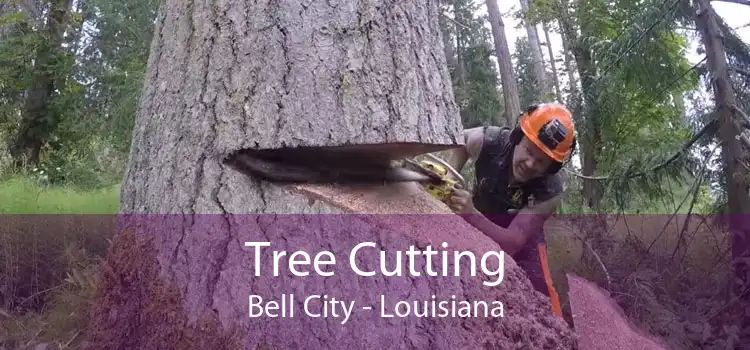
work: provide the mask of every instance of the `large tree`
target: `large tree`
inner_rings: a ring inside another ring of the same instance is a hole
[[[466,348],[511,346],[573,348],[572,334],[509,258],[505,260],[505,278],[498,287],[487,287],[463,265],[461,277],[361,277],[346,267],[346,253],[359,242],[376,241],[381,249],[367,251],[364,264],[377,268],[377,251],[391,252],[446,242],[450,248],[480,253],[500,248],[453,214],[430,219],[386,217],[259,215],[265,213],[386,213],[415,212],[450,213],[447,207],[430,197],[415,183],[369,188],[318,186],[283,186],[240,174],[221,162],[233,151],[264,149],[276,153],[296,147],[360,146],[370,157],[379,154],[392,158],[460,145],[460,118],[453,99],[438,23],[438,7],[433,1],[388,1],[332,3],[275,2],[250,6],[238,0],[212,4],[188,0],[167,0],[160,13],[154,34],[144,91],[134,129],[130,164],[122,186],[121,209],[122,214],[172,213],[190,216],[131,217],[117,236],[104,267],[92,316],[91,343],[92,348],[309,348],[335,348],[360,346]],[[253,253],[241,245],[248,241],[271,241],[274,249],[315,251],[332,250],[337,256],[336,276],[322,277],[315,274],[302,278],[289,275],[253,277]],[[507,305],[502,323],[486,317],[445,319],[409,317],[389,320],[377,316],[380,293],[389,298],[387,308],[392,308],[396,300],[429,301],[431,295],[450,300],[501,300]],[[356,310],[346,325],[333,318],[310,318],[302,315],[304,296],[321,294],[372,306],[373,311]],[[248,318],[248,296],[254,294],[277,300],[284,294],[296,294],[295,318]],[[243,216],[199,216],[203,214],[259,214]],[[425,267],[420,262],[416,268],[424,275]]]
[[[534,74],[539,85],[541,93],[538,97],[541,100],[538,102],[547,102],[553,99],[551,88],[544,61],[538,32],[536,22],[530,19],[527,15],[529,11],[530,4],[529,0],[520,0],[521,10],[520,17],[521,17],[527,32],[527,41],[533,62]]]
[[[38,165],[41,151],[46,142],[50,142],[53,131],[60,121],[59,112],[54,109],[55,98],[61,89],[64,73],[60,72],[61,64],[65,59],[65,51],[62,46],[64,42],[64,36],[72,2],[71,0],[54,0],[48,2],[46,23],[44,29],[39,29],[40,37],[34,60],[34,65],[29,84],[25,92],[25,97],[21,112],[20,124],[12,143],[10,150],[17,164],[21,165],[27,162],[32,165]]]
[[[442,35],[448,35],[448,40],[443,39],[446,46],[446,56],[450,67],[460,66],[461,69],[454,69],[451,73],[453,80],[453,90],[456,102],[459,106],[463,126],[467,128],[490,124],[504,124],[506,121],[504,117],[503,108],[498,83],[498,74],[492,57],[493,49],[491,34],[487,27],[485,17],[475,15],[484,4],[476,0],[456,0],[451,7],[457,20],[450,21],[450,27],[443,25],[445,30]],[[456,42],[455,50],[448,50],[453,44],[453,33],[455,34]],[[452,52],[456,53],[455,59]]]
[[[734,314],[738,332],[738,344],[746,344],[750,339],[750,272],[750,227],[745,216],[750,212],[750,180],[747,169],[748,160],[747,153],[750,148],[750,141],[744,131],[745,117],[739,105],[730,77],[730,71],[723,37],[732,33],[723,33],[718,18],[709,1],[700,0],[695,8],[696,25],[700,32],[706,55],[706,59],[716,111],[714,117],[718,125],[718,135],[722,148],[722,164],[725,169],[728,213],[730,214],[729,229],[732,236],[732,286],[733,296],[737,301]]]
[[[504,102],[505,117],[508,125],[513,126],[521,112],[518,87],[513,70],[510,51],[505,33],[505,26],[498,5],[497,0],[486,0],[487,10],[494,40],[494,46],[498,63],[501,80]]]
[[[514,74],[518,79],[519,95],[520,105],[527,106],[541,102],[542,90],[534,70],[534,63],[531,54],[531,50],[528,39],[520,37],[516,40],[515,47],[515,51],[514,55],[515,59]]]

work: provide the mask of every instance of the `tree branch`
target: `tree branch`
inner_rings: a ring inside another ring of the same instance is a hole
[[[739,108],[735,105],[732,106],[732,107],[737,114],[739,114],[742,120],[741,121],[744,127],[746,128],[750,128],[750,117],[746,114]]]
[[[596,259],[605,275],[607,282],[607,289],[611,288],[611,278],[609,272],[598,253],[595,251],[588,240],[583,240],[583,242],[586,246],[589,249]]]
[[[449,16],[442,12],[440,12],[440,16],[441,15],[445,18],[456,24],[461,26],[466,29],[471,29],[466,25],[457,21]]]
[[[729,68],[737,73],[738,73],[750,78],[750,71],[743,69],[735,67],[729,67]]]
[[[680,155],[684,153],[707,132],[718,124],[715,119],[706,124],[706,125],[681,147],[681,149],[665,161],[653,167],[647,171],[643,171],[629,175],[627,178],[630,179],[646,175],[648,172],[652,172],[661,169],[677,159]],[[610,176],[588,176],[572,172],[566,169],[564,170],[569,174],[583,179],[592,180],[606,180],[610,178]]]
[[[740,117],[740,121],[742,125],[746,128],[750,129],[750,117],[746,114],[738,107],[735,105],[733,105],[732,108]],[[744,145],[750,151],[750,139],[744,132],[745,130],[741,128],[739,134],[737,137]]]
[[[739,140],[742,141],[742,142],[747,149],[750,150],[750,138],[743,134],[739,134],[741,135],[738,135]]]

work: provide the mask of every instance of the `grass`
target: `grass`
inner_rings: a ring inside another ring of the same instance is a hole
[[[0,214],[115,214],[119,206],[119,186],[100,190],[88,191],[82,191],[69,187],[45,187],[30,178],[18,176],[0,183]]]

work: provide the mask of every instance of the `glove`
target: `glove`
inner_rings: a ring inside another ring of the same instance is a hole
[[[473,205],[472,196],[470,192],[466,190],[459,184],[457,184],[455,189],[451,195],[448,199],[447,205],[456,213],[468,214],[471,213],[477,213]]]

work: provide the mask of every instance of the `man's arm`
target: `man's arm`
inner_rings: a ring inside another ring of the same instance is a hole
[[[532,205],[521,209],[509,226],[510,235],[514,238],[514,242],[518,248],[523,247],[530,238],[543,233],[543,226],[547,219],[555,213],[561,204],[562,200],[562,194],[564,189],[562,180],[558,175],[553,175],[545,180],[542,184],[538,185],[532,193],[536,202]]]
[[[481,126],[476,128],[466,129],[462,132],[464,139],[464,146],[458,148],[452,151],[448,159],[446,160],[456,171],[461,172],[466,163],[470,159],[476,159],[481,151],[484,137],[484,130]]]
[[[511,255],[520,250],[523,244],[520,244],[521,240],[519,234],[514,234],[510,229],[506,229],[496,225],[488,219],[485,216],[474,209],[472,212],[468,213],[460,214],[463,218],[466,221],[498,244],[502,250]]]
[[[541,201],[530,207],[525,207],[519,211],[507,229],[501,227],[496,225],[476,210],[473,206],[469,206],[469,212],[463,215],[464,219],[493,240],[499,244],[502,250],[510,254],[514,254],[523,248],[531,237],[541,233],[546,220],[557,211],[562,200],[562,184],[558,178],[553,177],[545,186],[540,186],[533,194]]]
[[[514,247],[520,250],[527,242],[532,237],[543,232],[543,227],[546,220],[556,212],[560,205],[563,197],[559,195],[537,204],[532,207],[526,207],[520,210],[509,226],[509,234],[513,237],[512,241]]]

